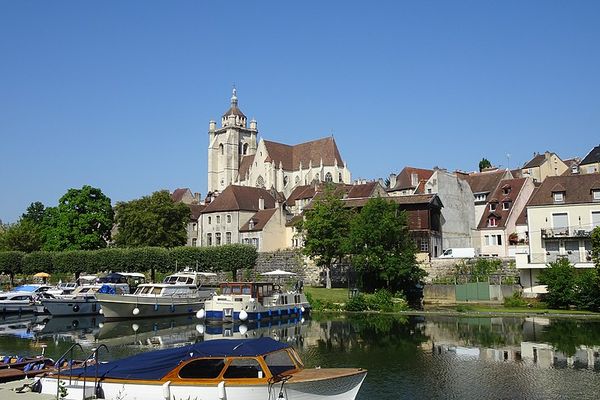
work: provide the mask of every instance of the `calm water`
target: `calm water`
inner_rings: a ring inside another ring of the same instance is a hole
[[[39,354],[41,345],[47,345],[46,354],[56,358],[76,340],[89,352],[99,343],[105,343],[111,350],[102,359],[116,358],[142,351],[225,337],[251,337],[268,336],[288,342],[298,349],[307,365],[328,367],[354,366],[370,370],[358,398],[362,400],[403,399],[591,399],[600,398],[600,322],[568,319],[524,318],[464,318],[437,316],[412,317],[357,315],[344,317],[317,317],[301,322],[289,321],[270,326],[203,326],[198,320],[187,317],[134,322],[104,323],[101,318],[71,318],[13,317],[0,320],[0,354]]]

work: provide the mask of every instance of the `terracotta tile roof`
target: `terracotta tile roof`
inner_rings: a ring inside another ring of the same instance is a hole
[[[487,171],[481,172],[474,172],[464,177],[471,189],[474,194],[479,193],[490,193],[495,190],[499,182],[504,178],[508,171],[501,169],[496,170]]]
[[[521,178],[523,177],[522,173],[522,169],[514,169],[510,171],[514,179],[515,178]]]
[[[179,189],[175,189],[171,195],[171,200],[172,198],[173,202],[181,202],[186,193],[189,191],[191,192],[189,188],[177,188]]]
[[[284,170],[290,171],[299,169],[300,164],[306,169],[311,161],[313,167],[320,165],[321,159],[324,166],[334,166],[336,161],[339,166],[343,166],[343,162],[335,141],[333,137],[327,137],[291,146],[275,142],[264,140],[265,147],[268,153],[268,157],[263,161],[274,161],[277,167],[281,163]]]
[[[296,225],[299,221],[303,220],[303,215],[297,215],[293,217],[288,221],[286,222],[286,226],[289,227]]]
[[[194,221],[198,220],[199,217],[203,210],[206,206],[205,205],[195,204],[191,204],[187,206],[190,208],[191,215],[190,219]]]
[[[579,175],[559,176],[547,177],[530,199],[528,206],[549,205],[554,205],[554,198],[552,192],[557,190],[565,192],[564,204],[572,204],[593,203],[592,189],[600,188],[600,174],[581,174]]]
[[[405,167],[398,175],[396,179],[396,185],[392,189],[392,191],[397,190],[401,190],[413,188],[418,187],[422,181],[427,181],[432,175],[434,171],[433,170],[425,169],[410,167]],[[415,186],[412,181],[412,174],[417,174],[418,178],[418,182]]]
[[[252,216],[250,220],[247,221],[239,230],[240,232],[261,231],[277,210],[276,208],[271,208],[269,209],[261,210]],[[250,229],[250,222],[251,220],[255,223],[252,229]]]
[[[298,186],[291,192],[286,201],[287,204],[291,206],[295,205],[295,200],[301,200],[312,199],[316,193],[316,189],[315,185],[302,185]]]
[[[362,184],[331,184],[336,187],[336,191],[340,192],[340,196],[347,198],[366,198],[371,197],[376,193],[379,183],[375,181]],[[292,192],[286,201],[287,204],[291,206],[295,205],[295,200],[308,200],[320,197],[326,188],[324,183],[298,186]]]
[[[497,186],[492,196],[493,199],[501,198],[503,202],[493,201],[489,201],[486,205],[485,210],[479,222],[478,229],[487,229],[487,221],[490,216],[494,216],[497,220],[497,226],[491,229],[496,229],[505,227],[513,206],[527,178],[517,178],[519,179],[502,180]],[[511,202],[510,208],[507,210],[503,210],[503,204],[506,200]],[[497,203],[495,211],[490,211],[489,205],[492,203]],[[510,192],[508,194],[504,194],[504,190],[510,188]]]
[[[385,200],[393,202],[399,205],[405,205],[428,204],[436,202],[439,202],[440,207],[444,207],[436,194],[415,194],[417,195],[395,196],[385,197]],[[364,206],[370,198],[348,198],[342,200],[346,207],[355,208]],[[313,203],[310,203],[305,209],[310,209]]]
[[[275,200],[271,194],[266,189],[244,186],[230,185],[209,204],[202,212],[202,214],[223,211],[259,211],[259,199],[264,198],[264,209],[275,208]]]
[[[580,165],[583,165],[596,163],[600,162],[600,145],[595,147],[584,157],[585,158],[581,161]]]
[[[523,169],[529,168],[538,167],[542,165],[546,159],[546,157],[544,153],[542,154],[537,154],[529,161],[523,166]]]
[[[371,197],[375,191],[379,183],[375,181],[369,182],[362,184],[350,185],[346,185],[347,193],[347,198],[360,198]]]
[[[245,180],[246,175],[249,171],[251,166],[254,159],[254,155],[246,155],[241,158],[240,162],[240,166],[238,172],[240,179],[241,180]]]
[[[518,217],[516,221],[516,225],[527,225],[527,209],[525,206],[522,211]]]
[[[234,115],[242,117],[246,117],[237,106],[238,105],[232,105],[223,115],[223,117],[226,117],[230,115]]]

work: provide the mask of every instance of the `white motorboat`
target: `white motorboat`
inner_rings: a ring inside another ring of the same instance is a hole
[[[38,392],[56,395],[59,381],[63,382],[64,399],[79,399],[94,395],[101,399],[151,400],[180,399],[274,400],[278,399],[295,400],[354,400],[368,371],[358,368],[305,368],[298,354],[290,345],[268,338],[252,339],[212,340],[181,347],[143,353],[119,360],[100,363],[85,368],[66,370],[60,374],[49,374],[39,379],[34,387]]]
[[[260,282],[235,282],[231,283],[221,283],[220,292],[205,302],[205,308],[197,313],[198,318],[210,321],[259,321],[294,316],[300,317],[310,311],[310,305],[304,294],[300,291],[284,292],[272,283]]]
[[[217,276],[213,273],[197,272],[190,272],[186,271],[167,276],[162,283],[156,283],[140,284],[132,295],[114,296],[102,294],[95,295],[102,307],[102,312],[106,319],[133,318],[144,318],[193,314],[202,308],[205,300],[209,298],[215,292],[215,288],[203,286],[203,282],[206,278]]]
[[[16,287],[13,291],[1,293],[0,296],[0,313],[4,314],[9,313],[23,313],[34,312],[36,308],[35,298],[52,287],[48,285],[34,284],[29,284]]]

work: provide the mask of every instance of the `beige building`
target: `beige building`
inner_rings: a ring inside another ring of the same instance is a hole
[[[579,164],[578,167],[578,172],[583,174],[596,173],[600,173],[600,145],[593,148]]]
[[[520,271],[521,283],[525,289],[525,294],[529,290],[533,295],[537,290],[539,273],[548,263],[553,262],[561,258],[566,258],[577,268],[592,268],[590,233],[595,226],[600,226],[600,174],[584,174],[553,177],[548,177],[535,192],[528,203],[526,212],[529,241],[529,254],[517,254],[516,265]]]
[[[212,193],[225,190],[231,184],[269,189],[273,189],[287,197],[297,186],[320,182],[351,183],[351,174],[342,158],[334,138],[332,136],[294,145],[288,145],[262,139],[258,141],[257,121],[253,120],[248,125],[246,117],[239,108],[237,95],[234,89],[229,110],[221,117],[221,125],[218,129],[215,121],[210,121],[209,126],[208,170],[208,191]]]
[[[288,234],[286,226],[287,219],[283,206],[270,209],[260,210],[253,215],[240,229],[240,241],[241,243],[255,246],[259,252],[270,252],[289,247],[289,243]]]
[[[466,181],[469,185],[473,194],[473,202],[474,220],[477,224],[481,219],[486,207],[491,194],[497,188],[500,181],[505,180],[512,179],[513,177],[510,171],[502,169],[490,168],[480,172],[465,173],[463,172],[457,172],[457,175]]]
[[[534,182],[543,182],[548,176],[559,176],[564,174],[570,168],[560,158],[557,154],[547,151],[543,154],[535,153],[533,158],[522,167],[521,172],[523,177],[530,177],[534,179]]]

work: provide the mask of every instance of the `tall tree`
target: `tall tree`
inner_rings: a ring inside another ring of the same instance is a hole
[[[480,172],[484,170],[486,168],[491,168],[492,166],[491,162],[487,159],[486,158],[482,158],[482,159],[479,163],[479,170]]]
[[[44,250],[92,250],[106,247],[110,239],[113,222],[113,211],[110,199],[102,193],[100,189],[86,185],[79,189],[69,189],[66,194],[62,196],[57,207],[45,209],[46,215],[44,219],[46,241],[44,245]]]
[[[384,287],[392,291],[402,290],[406,293],[414,288],[416,284],[421,282],[425,275],[425,271],[418,267],[415,258],[415,248],[409,232],[406,213],[398,209],[397,204],[383,198],[371,198],[352,221],[350,242],[353,264],[356,268],[364,288],[369,291],[378,288]]]
[[[34,202],[30,204],[21,218],[23,220],[27,220],[39,225],[44,221],[45,215],[46,210],[44,204],[38,201],[39,202]]]
[[[336,192],[333,186],[327,186],[322,196],[315,200],[314,204],[310,210],[306,210],[305,215],[305,219],[299,223],[298,227],[302,233],[304,242],[304,253],[313,259],[316,264],[324,269],[326,276],[326,287],[331,288],[330,268],[335,261],[340,261],[344,257],[347,244],[347,237],[350,225],[351,216],[351,212],[345,208],[339,193]]]
[[[129,247],[152,246],[168,248],[185,245],[187,238],[186,225],[190,217],[190,210],[188,206],[182,203],[174,203],[168,191],[160,191],[144,197],[127,202],[117,203],[115,221],[118,229],[115,238],[115,243],[121,247]]]
[[[43,244],[43,237],[41,227],[30,220],[22,219],[19,222],[8,227],[0,236],[0,250],[7,251],[13,251],[30,252],[40,250]]]
[[[575,269],[568,259],[561,258],[556,261],[549,263],[547,267],[540,272],[538,281],[542,284],[547,286],[547,292],[543,297],[550,307],[555,308],[566,308],[574,304],[575,282]]]
[[[592,248],[592,258],[597,269],[600,270],[600,226],[598,226],[593,229],[591,236]]]

